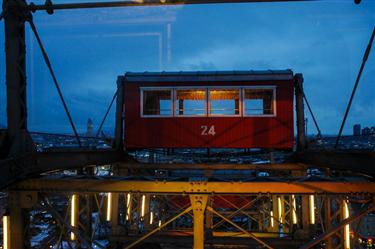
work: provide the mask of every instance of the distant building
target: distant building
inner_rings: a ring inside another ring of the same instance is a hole
[[[366,127],[362,129],[362,135],[370,135],[371,134],[370,131],[371,131],[369,127]]]
[[[375,135],[375,126],[372,126],[370,129],[370,135],[371,133],[374,137]]]
[[[93,121],[89,118],[87,122],[87,130],[86,135],[89,137],[93,137],[94,135],[94,130]]]
[[[353,127],[353,136],[360,136],[361,134],[361,125],[359,124],[355,124]]]

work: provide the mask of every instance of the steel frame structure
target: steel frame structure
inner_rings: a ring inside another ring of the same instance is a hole
[[[69,247],[104,247],[96,242],[102,232],[111,239],[111,245],[133,247],[144,241],[159,243],[187,243],[195,248],[203,248],[212,244],[222,244],[260,246],[271,248],[312,248],[324,241],[326,248],[345,248],[346,239],[344,235],[347,223],[353,224],[374,209],[375,183],[366,181],[338,181],[332,178],[321,181],[301,181],[306,178],[279,179],[265,178],[260,182],[244,182],[234,181],[228,177],[226,182],[203,180],[169,181],[132,181],[124,175],[134,172],[134,176],[148,169],[200,169],[211,171],[219,169],[254,170],[284,173],[304,177],[311,164],[324,168],[354,171],[374,175],[375,152],[321,152],[307,151],[304,131],[303,94],[302,77],[296,83],[296,100],[298,143],[298,152],[291,163],[278,165],[176,165],[138,164],[122,151],[123,135],[123,119],[122,115],[123,89],[117,96],[115,143],[114,149],[103,151],[85,149],[37,153],[27,129],[25,22],[32,17],[32,12],[44,10],[51,14],[60,9],[109,7],[154,6],[160,5],[250,2],[272,2],[277,0],[218,0],[186,1],[172,0],[160,1],[124,2],[53,4],[50,0],[43,5],[27,4],[25,0],[3,0],[3,16],[5,24],[5,38],[8,128],[2,135],[1,144],[1,173],[0,187],[10,189],[7,212],[9,233],[9,247],[14,248],[30,248],[29,228],[36,225],[30,219],[30,212],[41,210],[50,214],[52,227],[57,236],[44,243],[48,247],[54,240],[56,246],[61,248],[64,242]],[[116,163],[120,161],[122,165],[117,178],[106,179],[100,178],[31,179],[15,183],[17,181],[51,171]],[[160,226],[155,224],[145,224],[153,212],[153,216],[164,210]],[[350,216],[346,217],[347,202],[352,203]],[[230,196],[234,196],[243,203],[234,203]],[[69,221],[73,213],[75,218],[74,227]],[[184,200],[184,205],[173,199]],[[296,214],[298,220],[296,225],[293,220]],[[161,237],[150,236],[157,232]],[[361,208],[353,210],[357,203]],[[76,239],[70,243],[72,234]],[[144,248],[152,248],[146,244]],[[313,240],[314,235],[320,235]]]
[[[62,249],[59,245],[66,243],[73,248],[81,244],[89,248],[94,246],[102,247],[98,241],[104,235],[110,238],[111,245],[120,248],[134,248],[140,244],[147,248],[153,243],[179,243],[174,238],[179,238],[191,248],[204,248],[210,245],[230,244],[257,245],[267,248],[313,248],[317,245],[325,244],[327,248],[345,248],[346,238],[345,232],[346,224],[357,225],[359,220],[375,208],[375,185],[370,182],[307,182],[300,178],[291,183],[279,182],[214,182],[208,181],[186,182],[130,181],[120,177],[116,179],[85,179],[73,177],[60,179],[48,177],[44,179],[25,180],[13,186],[9,195],[17,197],[18,203],[12,206],[13,212],[22,213],[38,210],[48,212],[54,219],[56,239],[48,237],[49,245]],[[79,221],[74,226],[68,221],[75,212]],[[346,203],[353,203],[349,216],[344,214]],[[73,195],[79,199],[75,211],[71,209]],[[92,217],[95,212],[95,221],[90,221],[94,226],[86,226],[88,217]],[[163,239],[153,236],[157,232]],[[70,236],[72,232],[75,236],[73,241]],[[353,243],[358,238],[349,238]],[[90,204],[90,199],[95,201]],[[102,233],[98,232],[101,227]]]

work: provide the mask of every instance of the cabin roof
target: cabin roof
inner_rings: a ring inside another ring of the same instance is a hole
[[[253,70],[241,71],[196,71],[162,72],[126,72],[124,76],[126,82],[132,82],[136,83],[147,82],[203,82],[230,81],[257,81],[280,80],[292,80],[294,75],[292,70],[289,69],[285,70],[267,70],[257,71]]]

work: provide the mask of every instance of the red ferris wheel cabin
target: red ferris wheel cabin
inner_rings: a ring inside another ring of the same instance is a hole
[[[272,71],[232,71],[210,72],[195,72],[127,73],[121,77],[124,91],[125,129],[125,147],[129,149],[152,148],[259,148],[292,149],[294,142],[293,120],[294,78],[292,70],[284,70]]]

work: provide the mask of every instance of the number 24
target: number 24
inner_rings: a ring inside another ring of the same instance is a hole
[[[201,128],[202,130],[201,135],[205,136],[210,135],[215,136],[216,132],[215,131],[215,126],[213,125],[209,127],[206,125],[202,125]]]

